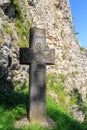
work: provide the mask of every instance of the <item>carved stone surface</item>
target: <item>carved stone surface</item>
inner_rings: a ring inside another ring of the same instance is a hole
[[[28,64],[30,65],[29,76],[30,74],[29,83],[29,93],[30,91],[29,98],[29,104],[28,117],[30,121],[36,120],[39,121],[46,121],[46,64],[54,64],[54,56],[55,51],[53,49],[51,50],[45,49],[46,38],[45,37],[45,31],[43,29],[33,28],[30,31],[30,48],[20,48],[20,63],[23,64]]]
[[[55,50],[54,49],[48,50],[44,50],[44,54],[43,51],[41,53],[40,51],[36,53],[33,52],[33,49],[29,48],[20,48],[20,63],[23,64],[31,64],[31,60],[32,62],[33,60],[38,63],[38,62],[43,63],[50,64],[54,64],[54,62],[55,56],[54,58],[55,54]]]

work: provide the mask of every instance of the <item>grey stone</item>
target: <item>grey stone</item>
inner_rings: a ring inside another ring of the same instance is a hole
[[[85,117],[83,110],[80,109],[79,105],[75,105],[71,107],[73,108],[72,109],[74,117],[74,118],[80,121],[81,122],[83,122]]]
[[[4,7],[10,4],[11,0],[0,0],[0,6],[3,7]]]
[[[20,51],[20,63],[23,64],[28,64],[30,65],[29,78],[29,92],[30,90],[29,98],[29,102],[28,117],[30,121],[34,121],[34,120],[43,122],[45,120],[46,122],[46,63],[50,65],[51,64],[53,64],[55,59],[54,56],[54,50],[45,50],[45,45],[46,41],[45,36],[45,31],[43,29],[33,28],[30,31],[30,48],[21,48]]]
[[[35,6],[38,2],[38,0],[28,0],[29,5],[35,7]]]

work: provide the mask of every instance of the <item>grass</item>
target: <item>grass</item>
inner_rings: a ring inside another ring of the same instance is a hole
[[[26,112],[27,107],[28,93],[28,87],[25,82],[23,85],[23,87],[17,86],[17,87],[21,88],[19,89],[16,88],[15,92],[10,92],[10,93],[7,91],[1,91],[0,94],[0,130],[50,130],[49,128],[42,127],[41,125],[37,124],[31,124],[28,126],[24,127],[20,129],[18,129],[14,128],[14,124],[16,121],[21,119],[22,117],[27,115]],[[70,112],[68,112],[68,110],[66,106],[64,98],[63,99],[59,104],[55,102],[55,98],[54,100],[50,95],[47,94],[47,114],[51,119],[55,121],[56,125],[56,127],[52,129],[51,130],[83,130],[87,130],[87,126],[86,122],[82,123],[79,122],[75,120]],[[56,84],[55,83],[55,76],[52,75],[51,77],[51,75],[47,77],[47,81],[49,81],[47,87],[48,85],[48,89],[47,91],[51,90],[55,92],[58,95],[63,95],[60,97],[65,97],[66,100],[66,95],[64,91],[64,86],[63,86],[65,79],[64,75],[60,75]],[[57,86],[58,81],[60,84]],[[57,90],[58,87],[58,92]]]
[[[11,1],[14,6],[15,6],[16,10],[16,17],[20,19],[22,21],[24,21],[24,17],[23,12],[24,2],[20,3],[22,2],[19,0],[13,0]],[[22,4],[23,4],[23,5],[22,6]]]
[[[17,93],[14,93],[14,96],[13,94],[8,96],[8,100],[6,96],[4,99],[4,103],[3,101],[2,106],[0,101],[0,103],[1,107],[0,105],[0,130],[17,130],[14,127],[14,123],[15,121],[20,119],[23,115],[26,115],[26,109],[25,111],[26,102],[22,101],[22,99],[26,99],[27,95],[21,94],[21,95]],[[53,130],[73,130],[74,127],[74,130],[87,130],[87,126],[85,129],[85,125],[82,124],[73,119],[73,117],[64,109],[59,105],[54,102],[51,98],[52,97],[48,97],[47,100],[47,112],[48,116],[52,118],[55,122],[57,126],[56,128],[52,129]],[[42,126],[35,124],[33,125],[31,125],[21,129],[17,129],[20,130],[51,130],[47,128],[43,128]],[[15,101],[15,103],[13,99],[16,98]],[[7,99],[6,101],[5,98]],[[9,103],[8,101],[9,99]],[[11,106],[10,104],[11,102]]]
[[[66,108],[67,106],[68,108],[67,104],[68,106],[68,94],[64,91],[65,87],[65,83],[66,77],[64,74],[59,74],[58,76],[54,74],[52,75],[48,74],[50,75],[47,75],[47,89],[49,93],[49,90],[52,91],[57,95],[59,103]]]
[[[14,33],[13,32],[8,25],[8,23],[4,23],[3,26],[5,30],[5,32],[9,34],[10,36]]]

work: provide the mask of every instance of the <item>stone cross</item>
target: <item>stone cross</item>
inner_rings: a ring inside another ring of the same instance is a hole
[[[45,49],[46,38],[45,37],[45,30],[36,28],[31,28],[30,31],[30,48],[20,48],[20,64],[23,64],[30,65],[29,74],[29,100],[28,117],[29,121],[41,121],[46,120],[46,64],[49,65],[54,64],[55,57],[54,59],[55,54],[55,50],[53,49]]]

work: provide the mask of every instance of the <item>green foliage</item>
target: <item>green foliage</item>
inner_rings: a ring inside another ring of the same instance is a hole
[[[13,124],[15,119],[13,114],[12,111],[6,110],[4,110],[6,109],[0,106],[0,130],[13,130]]]
[[[26,18],[24,12],[25,9],[26,11],[25,1],[23,0],[19,1],[21,0],[12,0],[12,4],[14,5],[15,9],[15,16],[14,21],[16,28],[15,28],[19,38],[19,43],[21,47],[24,47],[29,46],[29,30],[31,25],[30,24],[29,19]]]
[[[25,23],[27,24],[22,23],[19,19],[15,19],[16,31],[19,37],[20,42],[20,46],[23,47],[29,46],[29,34],[30,24],[27,20]]]
[[[50,117],[51,118],[55,121],[56,125],[56,128],[51,129],[54,130],[73,130],[74,127],[74,130],[86,130],[87,128],[85,125],[80,123],[73,119],[73,117],[64,109],[59,105],[54,102],[49,96],[47,99],[47,112]],[[38,124],[32,124],[26,127],[19,129],[15,129],[14,126],[15,119],[17,120],[21,118],[21,115],[24,115],[25,111],[24,113],[23,106],[17,106],[16,108],[10,109],[11,110],[1,107],[0,108],[0,129],[3,130],[50,130],[49,128],[45,128]]]
[[[48,91],[51,90],[49,91],[54,91],[57,96],[58,94],[58,99],[61,105],[65,106],[66,107],[67,106],[67,102],[66,102],[68,95],[64,90],[65,86],[65,84],[66,76],[63,74],[59,74],[58,76],[54,74],[52,74],[54,75],[50,74],[48,75],[47,76],[47,87]]]
[[[76,37],[76,44],[80,46],[78,39]]]
[[[4,23],[3,26],[5,30],[5,32],[9,34],[10,35],[14,34],[13,33],[13,32],[8,25],[8,23]]]
[[[84,51],[85,48],[81,47],[80,46],[80,51]]]
[[[16,19],[15,18],[15,22],[18,33],[20,33],[21,36],[26,36],[28,39],[29,35],[29,31],[28,27],[29,23],[27,22],[26,21],[26,25],[24,25],[20,22],[22,21],[20,21]]]
[[[16,86],[15,89],[16,92],[18,92],[26,94],[28,92],[28,88],[29,86],[27,82],[26,81],[25,79],[24,82],[21,83],[17,85]],[[15,84],[18,84],[16,82],[15,82]]]
[[[3,84],[5,83],[3,82],[5,82],[7,78],[7,74],[4,74],[2,80],[0,80],[0,85]]]
[[[67,58],[67,56],[65,52],[62,56],[63,60],[66,60]]]
[[[75,94],[71,96],[70,99],[69,105],[72,106],[77,103],[77,94]]]
[[[3,38],[0,38],[0,45],[3,41]]]
[[[72,129],[77,130],[86,130],[87,127],[86,127],[77,121],[75,120],[74,119],[67,111],[68,110],[62,109],[64,108],[59,105],[55,103],[49,98],[48,99],[48,103],[49,101],[48,108],[48,116],[49,114],[51,118],[56,122],[57,126],[55,129],[52,130],[74,130]]]
[[[35,124],[31,124],[28,126],[21,129],[22,130],[50,130],[48,128],[44,128],[44,127],[36,123]]]
[[[23,105],[24,108],[26,108],[28,95],[27,92],[29,91],[26,92],[22,90],[24,89],[21,89],[21,92],[19,89],[15,90],[15,92],[14,92],[10,90],[7,91],[7,89],[5,90],[4,91],[3,86],[0,85],[0,105],[5,107],[7,109],[12,109],[18,106],[18,105],[21,106]],[[18,93],[17,91],[18,90]]]
[[[20,120],[22,116],[26,115],[26,109],[24,105],[20,104],[21,105],[17,105],[15,108],[14,110],[13,108],[13,114],[15,115],[15,119],[18,120]]]
[[[12,0],[12,4],[15,6],[16,10],[16,17],[20,20],[21,20],[22,23],[24,21],[23,8],[24,5],[22,5],[20,0]]]
[[[79,66],[76,64],[71,65],[76,68]]]
[[[2,12],[0,12],[0,19],[3,15]]]
[[[61,37],[64,38],[64,29],[62,27],[61,33]]]
[[[10,92],[4,91],[0,92],[0,130],[49,130],[51,129],[49,128],[42,127],[40,124],[31,124],[28,126],[21,128],[17,128],[19,129],[14,128],[14,124],[16,121],[21,119],[22,117],[27,115],[26,109],[28,105],[27,103],[28,99],[28,86],[26,82],[25,80],[24,83],[17,86],[15,90],[15,92]],[[47,77],[47,87],[48,91],[54,91],[58,96],[58,100],[59,98],[60,102],[59,104],[55,102],[55,100],[49,95],[47,95],[47,114],[51,119],[55,121],[56,125],[56,127],[50,130],[82,130],[87,130],[87,126],[86,119],[84,123],[80,123],[74,119],[70,112],[68,112],[68,109],[66,105],[67,93],[65,93],[64,89],[65,85],[64,85],[66,78],[66,76],[62,74],[58,76],[49,74]],[[84,106],[84,111],[87,112],[87,106]],[[62,97],[62,101],[61,99]],[[77,91],[76,92],[77,94]]]
[[[68,76],[71,77],[76,77],[77,74],[78,76],[79,72],[80,71],[73,71],[70,73],[68,73]],[[75,66],[74,65],[74,67],[75,67]]]

